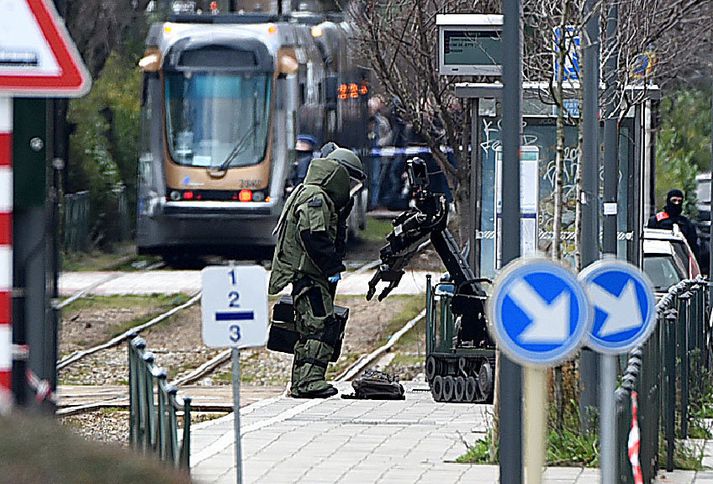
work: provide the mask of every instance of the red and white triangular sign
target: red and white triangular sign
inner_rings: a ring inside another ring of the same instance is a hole
[[[70,36],[50,0],[0,0],[0,70],[0,95],[12,95],[54,97],[78,97],[87,93],[91,86],[91,78]]]

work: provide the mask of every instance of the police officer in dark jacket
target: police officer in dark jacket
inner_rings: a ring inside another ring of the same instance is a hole
[[[663,210],[657,213],[649,219],[647,226],[649,228],[672,230],[674,225],[678,225],[679,228],[684,235],[696,258],[699,258],[698,236],[694,224],[686,217],[682,215],[682,210],[684,195],[682,191],[677,189],[673,189],[668,192],[666,200],[666,205]]]

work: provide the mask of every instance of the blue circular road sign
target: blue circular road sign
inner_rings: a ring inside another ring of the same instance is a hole
[[[545,259],[526,259],[513,262],[506,266],[496,279],[488,307],[490,328],[498,346],[508,357],[522,364],[532,366],[551,366],[572,356],[580,346],[591,325],[591,312],[589,302],[584,291],[573,273],[564,266]]]
[[[589,347],[601,353],[615,354],[627,352],[645,341],[654,329],[656,321],[655,314],[655,298],[652,285],[647,276],[638,268],[626,262],[614,260],[601,260],[592,264],[579,274],[579,279],[587,292],[594,311],[594,321],[586,342]]]

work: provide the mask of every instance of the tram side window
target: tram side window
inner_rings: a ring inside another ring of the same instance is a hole
[[[151,144],[152,138],[153,96],[149,84],[159,78],[153,73],[144,76],[142,94],[141,117],[140,123],[141,127],[140,136],[138,173],[140,178],[143,183],[151,183],[151,164],[152,158]]]

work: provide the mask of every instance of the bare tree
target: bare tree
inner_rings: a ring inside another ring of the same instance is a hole
[[[145,36],[146,18],[146,9],[151,0],[125,0],[121,1],[113,0],[67,0],[64,15],[67,26],[92,76],[96,78],[113,50],[120,46],[134,42],[142,42]]]
[[[412,126],[413,132],[425,141],[454,191],[457,209],[468,206],[469,195],[467,191],[470,168],[467,143],[469,119],[467,107],[452,94],[453,83],[463,79],[440,76],[438,72],[436,15],[444,13],[497,13],[499,9],[499,0],[446,0],[442,1],[382,0],[365,0],[350,4],[350,13],[357,27],[356,42],[359,54],[373,71],[385,93],[392,99],[396,99],[400,110],[399,115]],[[457,163],[454,167],[440,148],[444,145],[453,149]]]

